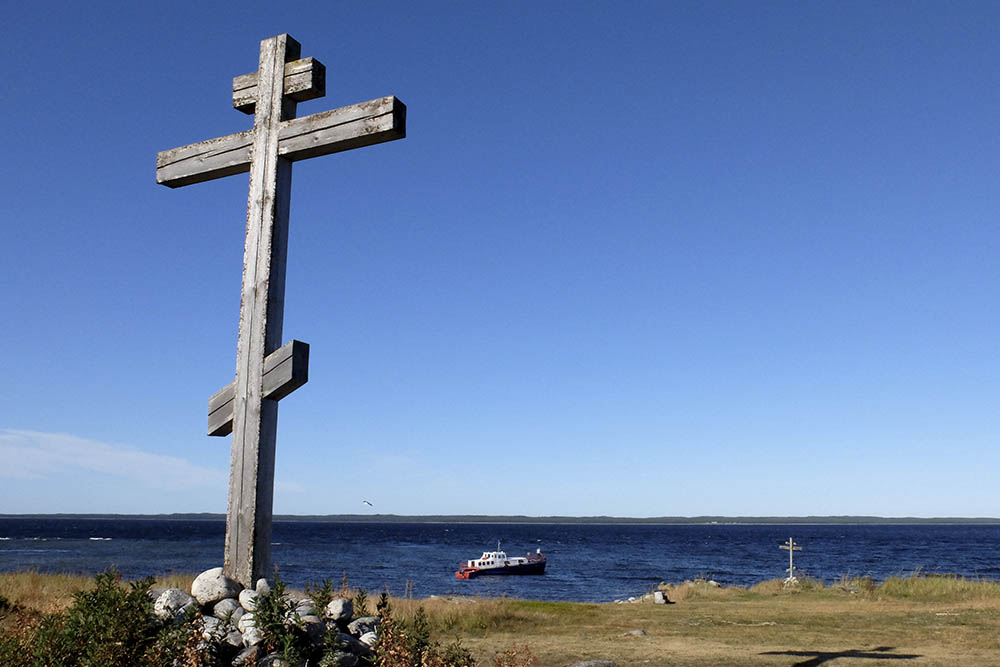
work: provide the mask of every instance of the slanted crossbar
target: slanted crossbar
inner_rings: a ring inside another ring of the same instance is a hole
[[[309,344],[299,341],[293,340],[266,357],[264,363],[262,397],[268,400],[279,400],[306,383],[308,379]],[[232,433],[233,423],[233,408],[235,397],[235,381],[228,384],[209,399],[207,432],[209,436],[224,436]]]

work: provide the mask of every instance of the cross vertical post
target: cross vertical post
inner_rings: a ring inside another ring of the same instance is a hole
[[[252,147],[236,369],[236,391],[233,409],[233,430],[224,569],[227,575],[247,585],[266,574],[270,558],[274,466],[278,402],[263,398],[263,359],[281,345],[291,182],[291,163],[278,155],[279,122],[294,118],[297,103],[283,95],[284,62],[298,59],[298,44],[286,34],[263,40],[260,49]]]
[[[297,340],[281,346],[289,218],[292,162],[404,138],[406,107],[394,97],[386,97],[296,119],[296,103],[320,97],[325,93],[325,68],[312,58],[300,59],[300,45],[286,33],[261,41],[257,72],[233,79],[233,107],[254,116],[254,129],[158,153],[156,181],[173,188],[250,171],[235,380],[209,399],[208,435],[222,436],[233,433],[224,559],[224,574],[248,587],[269,573],[278,400],[307,382],[309,346]]]

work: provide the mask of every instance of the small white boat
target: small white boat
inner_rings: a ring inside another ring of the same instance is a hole
[[[543,575],[546,563],[546,557],[542,555],[540,549],[536,549],[536,553],[530,553],[523,557],[517,556],[510,557],[501,549],[498,541],[497,550],[484,552],[480,558],[459,562],[459,569],[455,574],[456,579],[470,579],[483,575]]]

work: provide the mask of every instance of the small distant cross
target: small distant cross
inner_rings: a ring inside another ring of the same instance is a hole
[[[405,137],[405,106],[392,95],[296,119],[296,103],[325,95],[325,67],[313,58],[300,58],[301,46],[291,37],[283,34],[261,41],[257,71],[233,79],[233,107],[254,117],[254,129],[162,152],[157,155],[156,182],[174,188],[249,171],[250,179],[235,380],[209,399],[208,435],[233,434],[224,564],[225,574],[247,586],[269,574],[274,465],[278,400],[308,381],[308,345],[295,340],[281,347],[292,162]]]
[[[795,568],[793,562],[793,555],[794,551],[801,551],[802,547],[796,544],[790,536],[786,544],[779,545],[779,549],[788,550],[789,552],[789,567],[787,571],[790,575],[786,578],[785,583],[795,583],[797,580],[794,574]]]

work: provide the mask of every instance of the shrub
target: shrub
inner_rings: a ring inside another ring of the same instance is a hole
[[[387,594],[381,594],[379,601],[379,639],[375,647],[375,657],[374,664],[378,667],[471,667],[476,665],[471,653],[462,646],[459,639],[443,648],[438,642],[430,640],[430,623],[423,607],[419,607],[410,622],[400,621],[393,617]],[[521,667],[520,663],[505,664],[501,667]],[[524,667],[533,663],[523,663]]]
[[[456,637],[455,641],[439,649],[437,645],[431,646],[425,659],[425,667],[473,667],[475,664],[472,654],[461,643]]]
[[[296,612],[296,602],[285,595],[286,587],[276,569],[274,583],[269,592],[257,597],[254,613],[254,622],[262,637],[262,647],[266,653],[278,652],[286,663],[297,664],[309,658],[312,651],[306,636],[304,628]]]
[[[312,601],[315,609],[321,615],[331,601],[336,598],[332,586],[332,581],[329,579],[325,579],[321,588],[312,587],[310,584],[306,584],[305,591]]]
[[[7,667],[211,667],[224,664],[214,647],[203,643],[194,622],[198,612],[192,610],[183,623],[160,623],[152,615],[153,602],[148,593],[153,581],[150,577],[123,587],[118,573],[110,570],[95,577],[94,589],[74,592],[72,604],[64,611],[46,614],[15,608],[16,622],[0,632],[0,665]]]
[[[150,667],[218,667],[228,664],[222,652],[223,648],[221,644],[202,641],[201,633],[194,624],[200,614],[193,610],[187,614],[184,623],[173,623],[165,625],[158,635],[155,641],[146,651],[144,664]],[[231,659],[236,650],[230,649],[227,656]]]
[[[368,607],[368,598],[367,593],[364,588],[359,588],[353,600],[354,616],[358,618],[366,616],[370,614]]]
[[[120,574],[111,570],[96,576],[94,590],[74,593],[74,602],[64,615],[56,614],[49,616],[42,622],[35,641],[33,654],[36,664],[83,665],[129,666],[139,664],[146,649],[155,641],[158,630],[151,621],[153,602],[148,593],[154,579],[149,578],[134,582],[126,589],[120,585]]]
[[[18,612],[18,623],[0,637],[0,664],[11,667],[60,665],[66,667],[130,667],[138,665],[153,667],[180,665],[199,666],[216,664],[210,651],[194,650],[199,637],[192,624],[160,624],[152,615],[153,602],[148,593],[154,579],[148,578],[123,586],[118,572],[110,570],[96,576],[93,589],[74,592],[72,604],[64,611],[48,614],[32,614],[24,610]],[[187,620],[193,620],[193,612]]]
[[[495,654],[494,659],[494,667],[529,667],[537,663],[537,659],[525,645],[515,645],[500,653]]]
[[[388,591],[382,591],[376,603],[376,614],[380,616],[384,614],[387,616],[391,616],[391,603]]]

